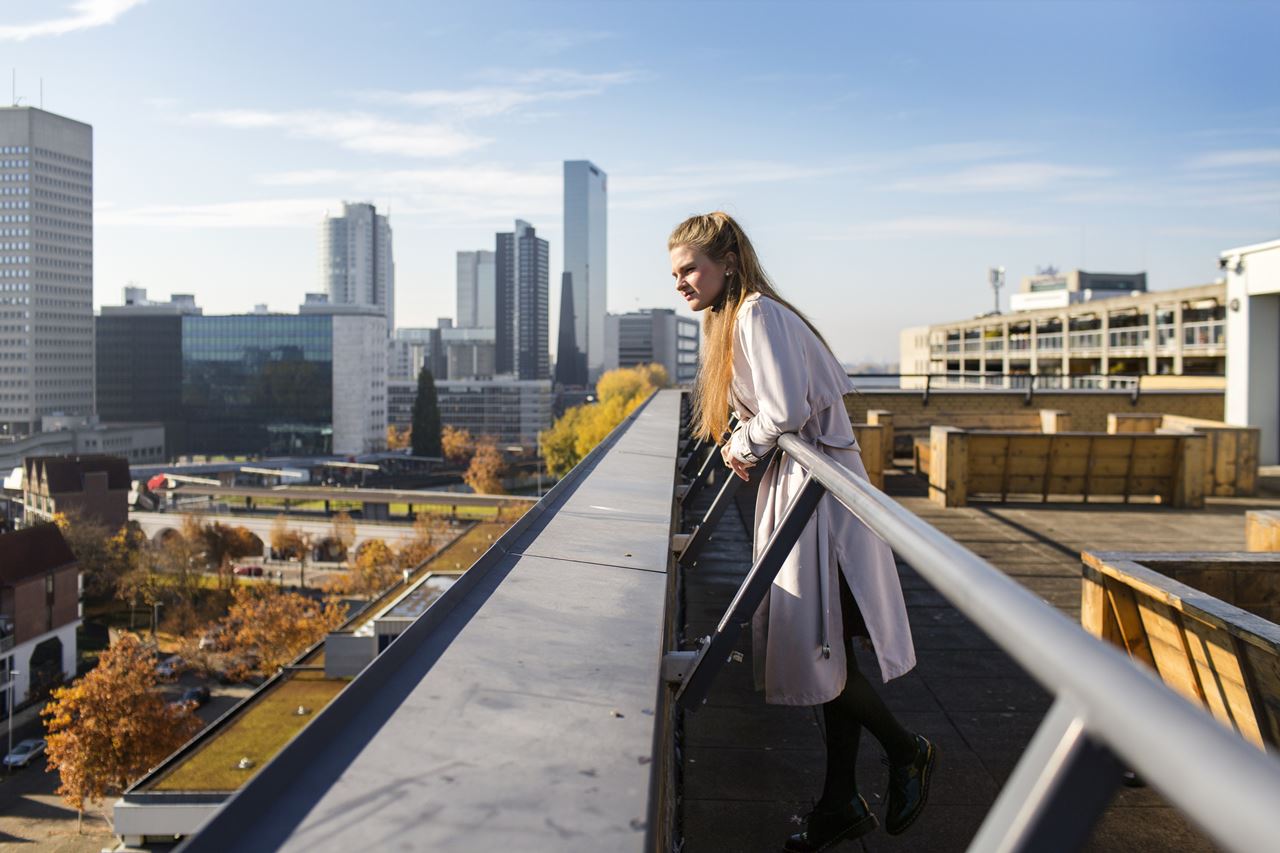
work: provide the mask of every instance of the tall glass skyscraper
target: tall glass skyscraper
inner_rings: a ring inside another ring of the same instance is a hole
[[[593,382],[604,369],[605,351],[605,322],[607,295],[607,175],[588,160],[564,161],[564,272],[570,274],[575,318],[574,339],[578,348],[585,356],[588,380]]]
[[[457,313],[455,325],[459,328],[495,328],[495,258],[493,250],[457,251],[456,280]]]
[[[92,246],[93,190],[92,126],[33,107],[0,107],[0,436],[39,432],[44,415],[91,415],[94,409],[93,260]]]
[[[333,305],[371,305],[380,307],[387,318],[388,336],[394,329],[394,266],[392,250],[392,233],[387,216],[378,214],[374,205],[367,203],[344,203],[342,216],[325,218],[322,229],[321,267],[322,288]]]
[[[495,367],[496,373],[513,375],[522,380],[549,379],[549,248],[547,240],[537,237],[533,225],[516,219],[514,232],[497,233],[495,252],[496,296]]]

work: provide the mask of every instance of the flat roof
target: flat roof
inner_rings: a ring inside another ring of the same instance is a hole
[[[399,503],[428,505],[489,506],[506,503],[536,503],[539,498],[514,495],[486,495],[462,492],[355,488],[335,486],[289,486],[276,488],[249,486],[212,486],[196,484],[182,484],[177,488],[165,490],[169,494],[218,497],[241,497],[304,501],[345,500],[379,504]]]

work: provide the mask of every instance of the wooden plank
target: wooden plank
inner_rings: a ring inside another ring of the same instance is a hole
[[[1247,683],[1254,698],[1253,705],[1263,740],[1270,746],[1272,752],[1280,751],[1280,657],[1246,643],[1240,643]]]
[[[1108,602],[1103,575],[1085,565],[1082,572],[1081,601],[1081,623],[1083,628],[1096,637],[1121,648],[1126,648],[1112,609]]]
[[[1173,689],[1187,698],[1201,704],[1208,704],[1190,659],[1190,654],[1176,612],[1170,607],[1150,597],[1134,593],[1136,604],[1156,668],[1164,682]]]
[[[1214,717],[1236,730],[1247,740],[1260,748],[1265,746],[1251,697],[1247,688],[1243,668],[1232,637],[1227,633],[1197,619],[1183,615],[1180,620],[1189,657],[1192,661],[1206,706]]]
[[[1129,442],[1129,451],[1127,456],[1127,460],[1124,485],[1123,490],[1123,498],[1125,504],[1129,503],[1130,497],[1132,492],[1133,472],[1133,466],[1137,442],[1136,440],[1131,438]]]
[[[1142,620],[1136,604],[1134,591],[1123,583],[1107,576],[1103,581],[1108,604],[1116,622],[1120,643],[1126,650],[1130,657],[1158,671]]]

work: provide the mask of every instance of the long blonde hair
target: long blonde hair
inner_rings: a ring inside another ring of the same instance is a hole
[[[672,231],[668,241],[669,251],[681,245],[703,254],[716,263],[725,263],[730,253],[736,257],[732,276],[726,279],[724,289],[715,306],[704,312],[702,354],[694,388],[694,432],[698,437],[722,442],[727,429],[730,406],[730,387],[733,375],[733,343],[737,312],[743,301],[754,292],[768,296],[795,312],[828,348],[825,339],[804,315],[779,295],[760,263],[753,246],[738,223],[727,213],[715,211],[708,214],[691,216]]]

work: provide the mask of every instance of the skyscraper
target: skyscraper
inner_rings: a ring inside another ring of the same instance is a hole
[[[496,235],[495,261],[496,297],[495,369],[498,373],[515,375],[519,379],[549,379],[549,247],[547,241],[537,237],[533,225],[516,219],[514,232],[501,232]]]
[[[0,436],[39,432],[42,417],[57,413],[86,416],[94,412],[93,253],[92,126],[32,107],[0,107]]]
[[[555,382],[562,386],[583,386],[587,384],[586,356],[577,345],[575,330],[574,298],[571,274],[565,271],[562,275]]]
[[[378,214],[372,203],[343,203],[343,216],[325,218],[322,229],[321,272],[323,289],[329,296],[330,304],[373,305],[381,308],[387,319],[388,335],[394,330],[394,265],[392,251],[392,233],[387,216]]]
[[[457,328],[495,328],[495,259],[493,251],[457,251]]]
[[[594,381],[604,369],[605,349],[605,322],[607,295],[607,214],[607,175],[588,160],[564,161],[564,271],[571,276],[575,317],[574,336],[578,349],[585,354],[589,381]]]

